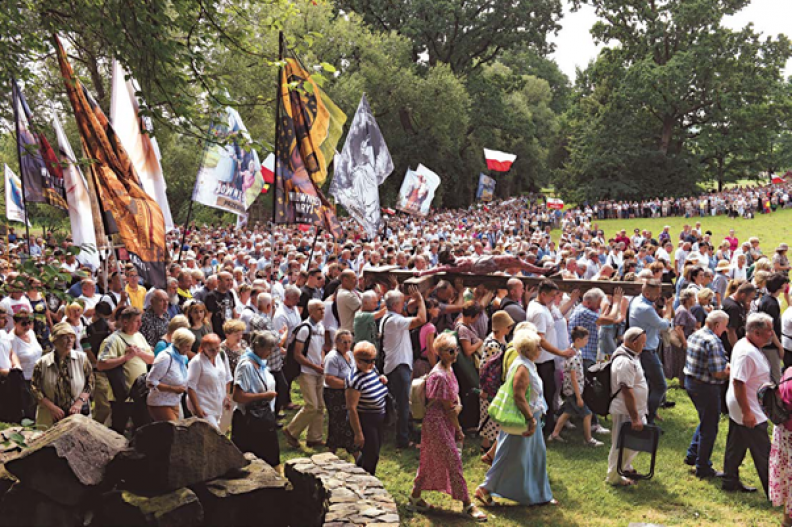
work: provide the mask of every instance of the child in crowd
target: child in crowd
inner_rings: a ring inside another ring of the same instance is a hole
[[[584,375],[581,351],[587,344],[589,339],[589,332],[585,327],[575,326],[571,332],[571,336],[576,354],[564,360],[562,392],[564,400],[562,408],[562,414],[557,421],[554,431],[548,438],[548,442],[566,442],[559,434],[570,417],[577,416],[583,418],[584,444],[593,447],[601,447],[603,443],[593,438],[591,432],[592,411],[583,402]]]

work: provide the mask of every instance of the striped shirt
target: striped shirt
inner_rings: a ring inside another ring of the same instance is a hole
[[[355,367],[346,379],[346,388],[355,390],[360,392],[360,397],[357,408],[359,413],[374,413],[381,414],[385,412],[385,402],[388,391],[387,387],[379,381],[379,374],[374,367],[367,372],[360,371]]]

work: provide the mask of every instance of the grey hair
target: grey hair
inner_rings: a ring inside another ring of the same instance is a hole
[[[525,330],[515,331],[513,342],[513,345],[516,351],[525,358],[529,358],[529,354],[535,353],[537,348],[540,346],[541,338],[537,332],[525,329]]]
[[[167,286],[170,286],[174,284],[178,285],[178,281],[176,278],[170,277],[167,280]]]
[[[686,288],[680,292],[679,299],[679,304],[683,304],[691,298],[695,298],[697,294],[697,290],[690,288]]]
[[[258,307],[265,303],[271,303],[272,301],[272,295],[269,293],[263,292],[258,295],[256,301],[256,307]]]
[[[251,346],[254,350],[257,348],[261,348],[270,350],[275,348],[277,346],[278,340],[276,336],[271,331],[256,331],[252,333],[251,342]]]
[[[582,299],[584,303],[589,303],[593,302],[599,305],[602,301],[605,296],[605,294],[602,289],[598,288],[592,288],[584,294]]]
[[[318,307],[322,307],[324,306],[324,302],[322,300],[318,299],[310,299],[307,305],[307,308],[309,312]]]
[[[712,325],[713,326],[720,322],[728,321],[729,315],[725,311],[721,310],[714,310],[708,314],[706,318],[705,322],[708,326]]]
[[[300,289],[293,285],[290,285],[285,288],[284,294],[284,298],[292,298],[296,296],[298,297],[302,294],[301,293]]]
[[[404,296],[402,292],[393,290],[389,291],[385,294],[385,302],[387,309],[391,311],[402,301]]]
[[[449,333],[441,333],[434,341],[433,346],[435,351],[439,353],[442,350],[453,349],[458,347],[458,343],[457,339],[453,334]]]
[[[747,320],[746,327],[746,334],[755,332],[755,331],[763,329],[767,327],[772,327],[773,323],[773,320],[771,316],[765,313],[754,313],[749,315]]]
[[[376,302],[377,300],[377,294],[376,292],[371,290],[367,290],[361,295],[362,299],[362,301],[367,302],[373,301]]]

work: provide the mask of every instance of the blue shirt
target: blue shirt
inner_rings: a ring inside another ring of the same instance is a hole
[[[646,332],[647,340],[643,350],[655,350],[659,347],[660,339],[660,330],[671,328],[671,321],[660,317],[655,309],[654,303],[650,301],[642,295],[631,302],[629,313],[629,321],[630,327],[637,327],[642,329]]]
[[[581,326],[589,331],[589,339],[587,345],[581,349],[582,359],[587,360],[596,361],[598,348],[598,328],[596,322],[599,318],[599,314],[581,304],[579,304],[573,311],[569,319],[568,330],[569,328],[569,341],[572,342],[571,333],[572,329],[576,326]]]
[[[712,384],[724,384],[727,379],[716,379],[712,374],[724,371],[728,362],[725,356],[725,350],[721,339],[709,328],[705,326],[691,335],[687,340],[686,362],[683,370],[684,374],[701,382]]]

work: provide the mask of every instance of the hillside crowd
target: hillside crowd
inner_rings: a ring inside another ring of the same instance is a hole
[[[557,216],[522,198],[459,211],[438,211],[423,220],[401,215],[387,218],[380,237],[367,241],[353,224],[344,243],[290,226],[257,226],[245,230],[224,226],[191,226],[168,235],[172,250],[166,290],[142,284],[134,267],[114,260],[97,270],[81,264],[67,240],[21,239],[12,233],[0,262],[4,296],[0,303],[0,421],[30,419],[46,427],[79,412],[126,434],[151,422],[195,416],[209,421],[239,446],[275,466],[280,464],[280,437],[292,449],[307,447],[349,452],[368,473],[376,474],[381,444],[393,440],[398,449],[420,448],[420,464],[407,508],[431,512],[424,491],[442,491],[460,502],[471,519],[486,521],[485,508],[501,497],[527,505],[554,504],[546,452],[556,442],[578,442],[581,448],[602,448],[610,435],[610,450],[602,474],[609,485],[628,486],[641,481],[631,464],[638,452],[618,450],[617,437],[624,425],[637,432],[646,426],[659,427],[674,405],[666,400],[667,380],[677,378],[693,402],[700,421],[687,450],[678,456],[698,478],[719,478],[724,491],[755,492],[740,479],[739,468],[749,450],[766,496],[784,511],[784,526],[792,523],[792,420],[771,427],[757,394],[768,383],[778,383],[781,403],[792,409],[792,351],[792,309],[781,310],[783,297],[789,305],[789,246],[763,247],[761,237],[713,239],[705,224],[709,214],[761,212],[766,196],[769,208],[788,205],[787,190],[763,188],[680,201],[656,200],[627,204],[601,203]],[[425,293],[392,280],[373,280],[365,271],[383,266],[420,273],[460,261],[484,263],[508,278],[504,289],[469,288],[462,279],[440,281]],[[599,218],[669,216],[683,213],[697,219],[680,232],[636,230],[606,233],[596,225]],[[610,360],[610,402],[596,416],[583,397],[587,369]],[[464,476],[460,446],[465,441],[478,441],[488,473],[471,494]],[[21,273],[21,263],[31,259],[44,271],[49,264],[62,269],[65,299],[43,286],[41,274]],[[599,287],[570,291],[563,280],[640,282],[640,293],[631,298],[618,288],[608,295]],[[712,453],[718,433],[728,433],[722,472],[714,467]],[[532,273],[552,275],[529,288],[518,278]],[[671,284],[674,294],[665,298],[663,284]],[[560,236],[550,235],[553,225],[562,225]],[[291,400],[298,386],[302,405]],[[601,416],[610,414],[610,430]]]

